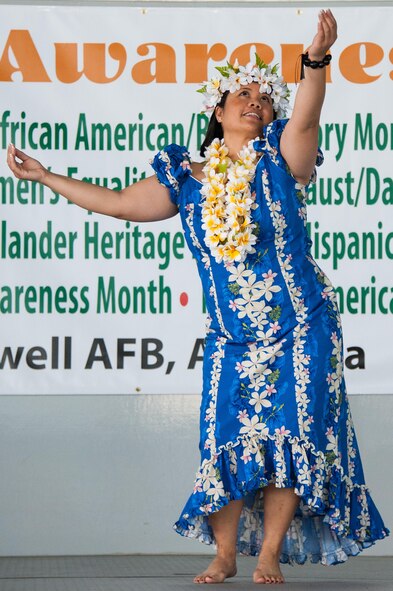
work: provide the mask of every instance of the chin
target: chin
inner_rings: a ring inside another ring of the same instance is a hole
[[[252,121],[247,121],[247,125],[248,129],[253,130],[255,130],[256,134],[260,133],[262,130],[265,124],[263,121],[259,121],[259,122],[251,120]]]

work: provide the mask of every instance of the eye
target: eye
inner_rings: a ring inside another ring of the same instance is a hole
[[[242,90],[239,95],[240,96],[244,95],[248,95],[249,93],[249,91],[247,90]]]

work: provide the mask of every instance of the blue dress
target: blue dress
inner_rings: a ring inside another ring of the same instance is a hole
[[[178,533],[210,544],[216,542],[207,517],[235,499],[245,499],[239,525],[237,550],[242,554],[258,555],[263,539],[263,488],[271,482],[278,487],[293,487],[301,502],[282,544],[281,563],[303,563],[307,559],[327,565],[341,563],[389,534],[366,487],[343,375],[343,344],[340,315],[332,283],[310,254],[311,241],[306,229],[306,204],[307,188],[292,177],[280,152],[279,139],[288,120],[277,120],[264,128],[263,139],[254,143],[255,150],[261,154],[250,190],[256,192],[257,207],[251,215],[258,228],[257,252],[248,254],[244,263],[218,264],[205,244],[201,218],[201,183],[193,177],[187,148],[172,144],[157,154],[151,163],[159,181],[169,189],[171,198],[178,207],[187,244],[196,260],[206,299],[208,317],[203,366],[203,388],[200,412],[200,442],[201,462],[190,498],[174,528]],[[319,150],[316,165],[321,164],[323,157]]]

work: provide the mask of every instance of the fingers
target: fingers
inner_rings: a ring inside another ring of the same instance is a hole
[[[330,10],[320,10],[318,17],[318,23],[317,32],[309,49],[310,55],[314,55],[314,59],[320,60],[323,57],[333,44],[337,38],[337,24],[335,18]]]
[[[326,11],[321,10],[319,14],[319,22],[324,38],[324,42],[330,46],[337,38],[337,23],[330,9]]]
[[[7,163],[10,168],[14,173],[17,168],[17,164],[15,158],[15,148],[16,147],[11,144],[9,144],[7,152]]]
[[[9,147],[9,149],[13,157],[17,157],[18,158],[23,162],[30,158],[29,157],[29,156],[17,148],[12,144],[10,144]]]
[[[36,160],[32,158],[11,144],[10,144],[7,151],[7,164],[17,179],[22,179],[43,182],[45,175],[48,171]]]
[[[14,145],[13,144],[9,144],[7,152],[7,163],[13,172],[16,167],[17,167],[17,163],[15,159],[16,153],[16,149]]]
[[[328,21],[329,21],[334,28],[337,29],[337,22],[331,10],[329,8],[326,12],[325,10],[325,16],[327,20]]]
[[[25,174],[23,168],[23,162],[27,160],[29,158],[25,153],[17,149],[13,144],[9,144],[7,152],[7,163],[9,167],[13,173],[17,178],[24,178]],[[21,164],[15,159],[17,158],[22,161]]]

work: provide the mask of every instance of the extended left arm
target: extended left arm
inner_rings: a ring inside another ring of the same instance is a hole
[[[296,180],[304,185],[308,183],[315,165],[318,145],[318,135],[320,115],[325,95],[326,75],[326,67],[314,69],[310,67],[304,67],[304,79],[300,82],[296,97],[292,115],[282,134],[280,145],[281,152]],[[319,12],[318,30],[308,51],[310,60],[321,61],[328,50],[333,44],[337,37],[337,24],[330,10]]]

